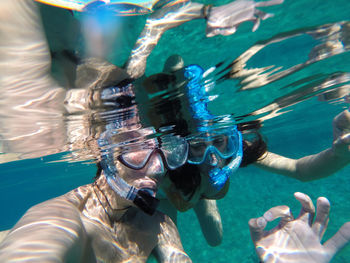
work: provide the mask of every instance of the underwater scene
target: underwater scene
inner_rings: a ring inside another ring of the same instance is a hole
[[[192,262],[331,262],[342,263],[350,262],[350,227],[344,223],[350,222],[350,51],[350,0],[256,0],[159,0],[150,1],[2,0],[0,4],[0,176],[0,201],[2,205],[0,231],[0,262]]]

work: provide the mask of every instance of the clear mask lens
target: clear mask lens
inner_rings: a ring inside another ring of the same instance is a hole
[[[118,159],[124,164],[127,164],[128,167],[135,169],[142,169],[146,165],[152,154],[154,149],[146,149],[144,150],[139,150],[131,152],[123,153],[125,154],[120,155]]]
[[[123,164],[132,169],[138,170],[144,168],[147,164],[153,154],[160,154],[164,163],[167,168],[171,170],[176,169],[185,164],[187,160],[188,152],[188,144],[186,140],[178,136],[165,136],[159,140],[159,148],[148,149],[132,150],[129,152],[121,154],[118,158]]]
[[[225,159],[229,158],[235,155],[239,151],[241,142],[240,141],[239,133],[235,128],[230,130],[210,137],[195,139],[190,140],[190,146],[189,151],[188,162],[192,164],[200,164],[204,163],[207,158],[209,154],[214,154],[218,157]]]

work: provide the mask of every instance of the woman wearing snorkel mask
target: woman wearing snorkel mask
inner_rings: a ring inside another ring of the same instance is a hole
[[[242,167],[252,164],[269,171],[306,181],[328,176],[347,165],[349,161],[349,141],[350,112],[346,110],[334,118],[334,142],[332,147],[318,154],[305,157],[295,160],[267,151],[266,145],[258,131],[261,125],[258,121],[238,124],[237,128],[233,126],[220,129],[212,129],[208,126],[188,139],[190,147],[188,160],[187,164],[175,170],[169,171],[163,183],[162,188],[171,204],[167,204],[165,200],[161,204],[162,209],[176,222],[176,210],[183,211],[194,208],[203,233],[208,243],[214,246],[220,244],[222,237],[222,227],[220,215],[214,199],[223,198],[228,190],[230,175],[237,169],[238,165]],[[205,96],[198,97],[197,101],[192,101],[184,108],[179,100],[168,100],[163,103],[154,97],[156,108],[150,114],[158,117],[157,119],[153,118],[157,127],[161,123],[171,125],[180,124],[176,132],[185,136],[189,134],[189,126],[195,121],[185,121],[186,109],[197,119],[213,117],[201,102],[205,101]],[[186,68],[181,56],[173,55],[165,62],[164,73],[152,76],[145,80],[146,87],[149,92],[155,94],[163,94],[169,88],[169,94],[174,93],[173,89],[180,88],[176,85],[182,85]],[[194,97],[202,93],[190,80],[186,86],[193,86]],[[251,140],[241,139],[240,131],[249,137],[254,134],[255,139]],[[192,70],[200,72],[199,77],[202,71],[195,66]]]
[[[145,88],[153,96],[149,112],[149,117],[155,127],[165,126],[174,127],[175,134],[186,136],[189,144],[189,155],[185,165],[175,170],[169,170],[162,184],[164,195],[160,205],[162,211],[170,215],[175,222],[177,221],[176,210],[183,211],[194,208],[208,244],[215,246],[220,244],[222,239],[222,226],[219,212],[215,200],[224,197],[228,190],[229,184],[229,178],[239,166],[242,160],[245,165],[256,160],[265,152],[266,147],[260,136],[251,143],[243,142],[241,134],[235,125],[217,129],[210,125],[190,127],[194,123],[202,123],[188,116],[195,103],[181,100],[178,91],[186,82],[184,75],[184,70],[188,69],[180,56],[175,55],[168,58],[165,63],[163,73],[151,76],[144,81]],[[204,105],[197,105],[196,110],[198,114],[206,114]],[[188,137],[191,127],[196,130],[194,136]],[[197,96],[201,93],[196,91]],[[168,201],[164,200],[165,195]]]

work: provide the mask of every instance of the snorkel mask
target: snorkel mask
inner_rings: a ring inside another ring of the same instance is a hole
[[[236,125],[227,128],[214,130],[205,125],[203,126],[199,126],[198,129],[201,133],[188,139],[189,141],[190,147],[188,159],[188,163],[199,165],[205,162],[209,159],[211,154],[222,159],[227,159],[231,158],[230,162],[222,168],[216,166],[209,171],[210,183],[217,191],[221,190],[229,178],[238,168],[241,162],[243,153],[242,148],[242,135],[237,129]],[[191,65],[185,68],[185,76],[188,80],[187,88],[187,92],[193,117],[198,120],[203,121],[213,119],[215,116],[210,113],[207,106],[208,96],[204,86],[201,82],[204,71],[199,65]],[[221,142],[216,144],[216,138],[221,138],[221,140],[225,140],[225,144]]]
[[[101,156],[100,163],[109,186],[121,197],[131,201],[139,208],[146,213],[152,215],[156,210],[159,200],[154,197],[156,193],[152,189],[144,188],[139,189],[127,183],[124,179],[119,176],[119,173],[115,165],[114,154],[114,149],[127,148],[129,142],[122,141],[114,139],[121,133],[118,129],[127,127],[125,120],[114,119],[107,122],[106,131],[102,133],[98,140],[98,144],[100,148]],[[171,135],[165,135],[160,138],[152,138],[153,144],[149,145],[141,144],[137,147],[130,147],[118,155],[117,159],[124,165],[132,169],[139,170],[145,167],[154,154],[158,154],[161,156],[163,165],[168,169],[176,169],[186,163],[188,152],[188,142],[183,138],[177,136]],[[101,99],[109,103],[116,97],[117,90],[127,92],[127,88],[110,87],[105,89],[101,94]],[[147,135],[155,134],[155,130],[147,128]],[[128,111],[129,119],[133,117],[132,111]],[[142,135],[142,130],[137,130],[138,133]],[[138,138],[130,138],[136,142]],[[137,159],[134,155],[137,150]]]
[[[107,130],[102,135],[98,141],[102,154],[101,159],[101,163],[107,182],[114,191],[120,196],[131,201],[144,212],[151,215],[154,213],[160,200],[154,197],[156,193],[152,189],[144,188],[138,189],[128,184],[125,180],[120,177],[114,163],[113,150],[111,146],[111,138],[113,137],[113,133]],[[158,140],[162,142],[151,148],[137,149],[138,157],[137,159],[133,158],[134,152],[131,151],[120,154],[117,158],[121,163],[129,168],[136,170],[142,169],[146,166],[152,155],[156,153],[160,155],[166,168],[172,170],[178,168],[186,163],[188,152],[188,144],[185,139],[178,136],[166,135],[162,138]]]

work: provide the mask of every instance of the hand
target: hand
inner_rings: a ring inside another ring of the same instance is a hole
[[[254,25],[252,31],[254,32],[259,27],[261,18],[263,20],[273,16],[273,14],[269,14],[259,10],[255,7],[269,6],[283,3],[283,0],[273,0],[262,2],[255,2],[251,0],[237,0],[222,6],[217,7],[213,7],[209,10],[209,14],[207,20],[207,28],[206,33],[207,37],[211,37],[217,35],[230,35],[234,33],[239,25],[244,22],[249,21],[253,21]]]
[[[309,196],[302,193],[295,193],[294,196],[303,205],[299,215],[295,220],[288,206],[277,206],[270,209],[261,217],[249,220],[249,225],[251,236],[259,256],[262,262],[295,263],[324,263],[329,262],[338,251],[350,241],[350,222],[345,223],[334,236],[322,245],[320,242],[326,230],[329,218],[330,202],[325,198],[320,196],[317,200],[317,215],[314,223],[315,208]],[[282,217],[279,225],[269,231],[263,231],[267,223],[279,218]]]
[[[350,158],[350,114],[349,110],[345,110],[339,114],[334,118],[333,123],[333,148],[332,146],[333,151],[337,156]]]

